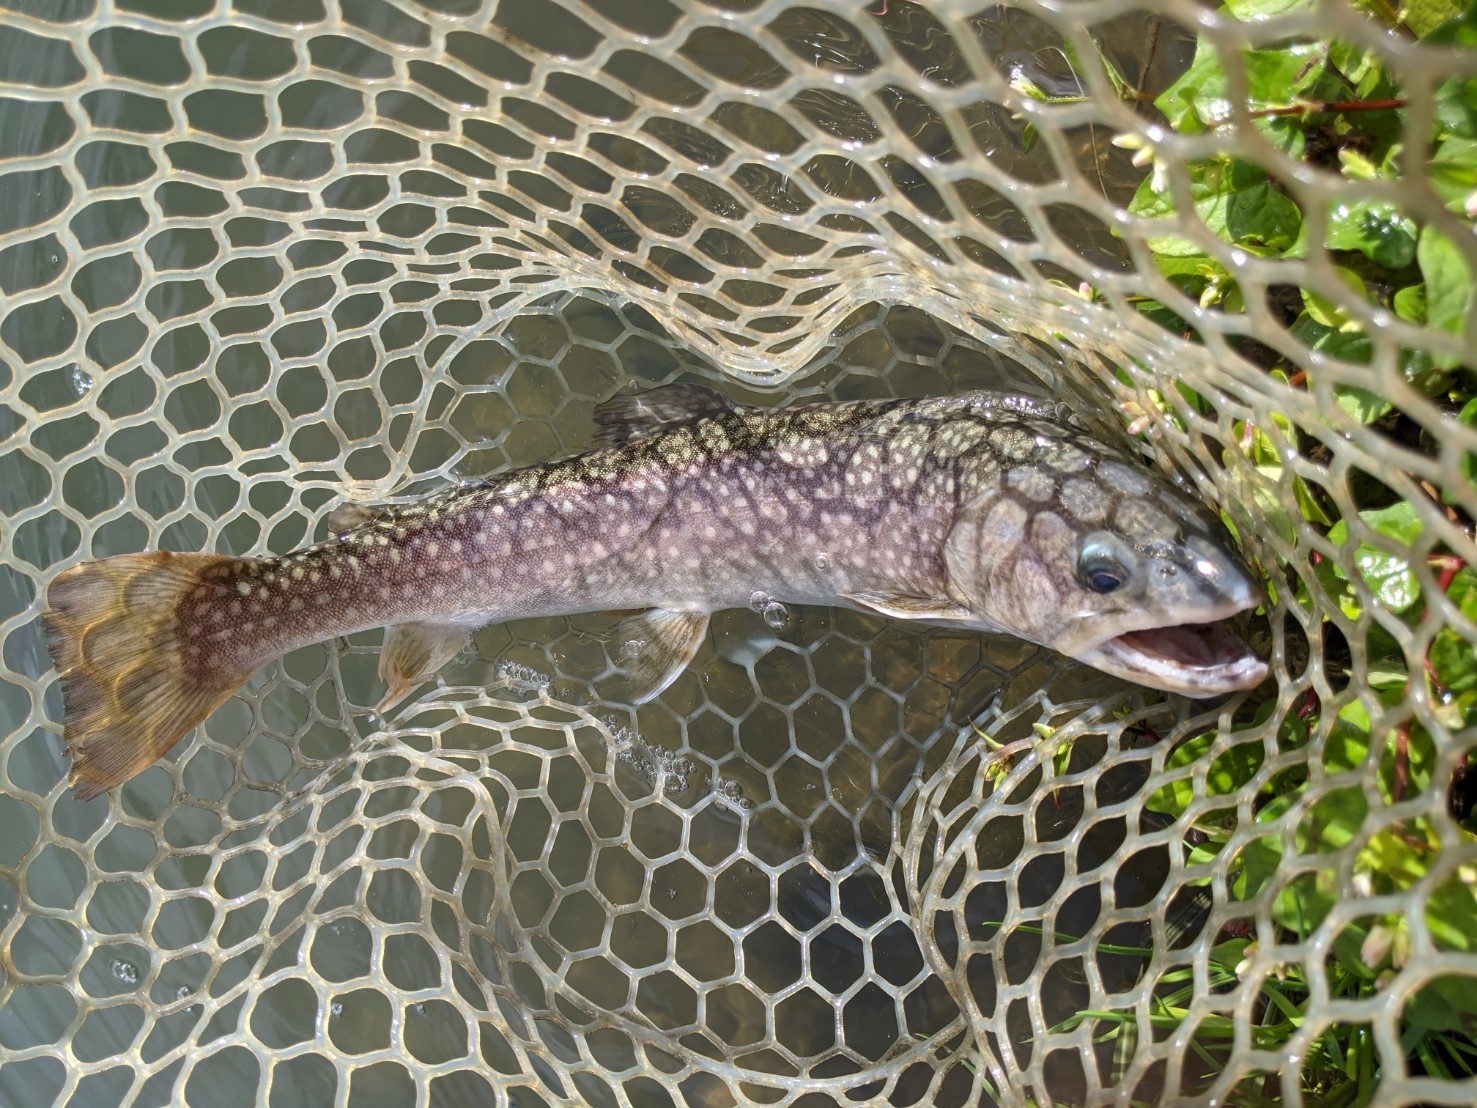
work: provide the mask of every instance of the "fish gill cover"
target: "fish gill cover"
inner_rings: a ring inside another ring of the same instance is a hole
[[[1477,618],[1470,531],[1477,508],[1472,281],[1477,184],[1477,24],[1457,5],[1238,0],[1214,11],[1203,4],[663,3],[611,0],[196,0],[107,4],[7,0],[0,24],[0,598],[0,1100],[25,1103],[629,1104],[1461,1102],[1473,1098],[1477,855],[1471,837]],[[377,718],[376,632],[296,652],[252,680],[184,746],[104,801],[72,801],[60,741],[61,699],[38,621],[45,586],[73,563],[142,549],[277,554],[317,538],[342,501],[382,502],[587,447],[597,404],[623,389],[683,379],[759,404],[1012,388],[1065,400],[1094,434],[1145,455],[1222,515],[1270,588],[1265,618],[1249,626],[1272,671],[1258,690],[1208,705],[1135,689],[1017,642],[751,597],[752,609],[718,616],[685,675],[639,710],[621,696],[615,616],[520,621],[481,632],[435,688]]]

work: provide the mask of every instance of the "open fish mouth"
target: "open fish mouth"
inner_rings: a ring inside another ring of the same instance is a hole
[[[1195,698],[1206,698],[1253,687],[1265,679],[1269,668],[1224,622],[1216,623],[1169,625],[1128,631],[1075,655],[1078,659],[1100,669],[1149,686]]]

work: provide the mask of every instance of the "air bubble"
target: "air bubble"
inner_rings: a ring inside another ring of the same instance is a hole
[[[770,628],[777,631],[782,629],[789,623],[789,614],[787,608],[781,603],[772,600],[764,606],[761,614],[764,621]]]
[[[344,1008],[343,1002],[335,1000],[330,1004],[330,1018],[337,1018],[343,1015]]]
[[[132,986],[137,984],[139,979],[139,968],[130,962],[120,959],[115,959],[111,964],[111,971],[114,978],[126,985]]]
[[[832,558],[827,552],[822,552],[815,555],[814,564],[816,569],[823,572],[829,571],[832,567]]]
[[[727,779],[721,779],[714,787],[714,796],[719,805],[735,811],[749,811],[756,807],[754,801],[749,798],[738,783]]]
[[[752,592],[749,600],[749,604],[752,609],[757,612],[762,612],[771,601],[771,597],[766,593],[762,591],[757,590]]]
[[[525,692],[546,693],[552,681],[551,677],[520,663],[509,662],[500,664],[497,668],[499,686]]]
[[[620,661],[630,661],[637,657],[646,645],[645,641],[637,639],[631,639],[622,643],[619,649],[618,656]]]

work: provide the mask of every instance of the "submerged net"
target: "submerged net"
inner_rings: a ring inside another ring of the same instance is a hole
[[[1227,1100],[1472,1103],[1477,868],[1464,775],[1477,693],[1468,527],[1477,510],[1470,382],[1473,177],[1459,147],[1477,52],[1415,40],[1434,16],[1324,4],[935,3],[756,0],[4,0],[0,29],[0,501],[0,1102],[23,1104],[929,1104]],[[1099,433],[1137,439],[1224,512],[1275,593],[1257,634],[1274,676],[1253,693],[1205,706],[1130,688],[1028,646],[822,609],[720,615],[689,673],[639,712],[621,702],[608,615],[489,627],[444,678],[386,721],[371,717],[377,633],[301,651],[266,669],[171,756],[103,801],[69,799],[58,727],[60,697],[37,622],[46,581],[80,559],[149,548],[281,553],[322,533],[322,518],[341,498],[386,499],[585,447],[594,405],[620,388],[682,376],[759,404],[1012,386],[1071,398]],[[1301,102],[1362,99],[1381,147],[1313,127]],[[1293,43],[1286,112],[1257,107],[1255,91]],[[1305,83],[1319,64],[1350,80],[1336,95]],[[1394,89],[1349,71],[1362,56]],[[1401,277],[1383,286],[1355,254]]]

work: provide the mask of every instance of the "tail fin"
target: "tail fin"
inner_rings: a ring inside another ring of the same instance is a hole
[[[84,800],[100,795],[151,765],[235,691],[250,673],[187,672],[179,628],[179,603],[207,582],[205,571],[238,561],[227,556],[153,552],[118,556],[72,567],[54,578],[47,591],[48,610],[42,615],[50,634],[51,655],[62,680],[66,752],[72,758],[71,781],[77,798]]]

